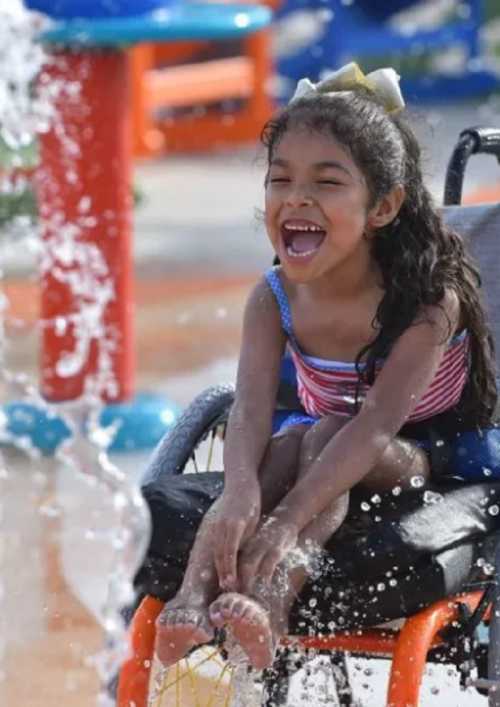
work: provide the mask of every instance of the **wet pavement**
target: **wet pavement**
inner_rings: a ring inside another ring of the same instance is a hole
[[[249,289],[272,258],[258,211],[262,207],[264,166],[260,149],[253,147],[215,155],[167,156],[159,161],[137,164],[134,178],[143,198],[135,213],[134,259],[136,274],[135,317],[137,364],[136,389],[160,391],[183,406],[205,386],[234,379],[244,302]],[[20,453],[7,453],[9,476],[5,489],[9,500],[6,518],[9,576],[5,584],[10,643],[6,663],[7,679],[0,705],[50,707],[60,704],[75,707],[94,704],[97,680],[87,658],[100,647],[101,634],[91,610],[91,589],[69,588],[53,538],[55,520],[38,509],[53,495],[59,472],[51,459],[28,462]],[[37,378],[37,290],[35,266],[28,253],[12,252],[5,260],[6,291],[11,303],[11,314],[20,321],[9,328],[10,340],[7,359],[10,368]],[[418,130],[424,145],[425,172],[434,195],[440,201],[447,161],[460,130],[471,125],[492,122],[498,105],[492,101],[478,114],[476,106],[452,106],[426,111]],[[500,169],[493,157],[473,157],[466,181],[466,192],[472,195],[480,186],[500,184]],[[138,477],[147,455],[125,456],[120,463]],[[486,702],[470,695],[444,702],[443,692],[436,705],[478,705]],[[51,483],[37,487],[41,469]],[[362,705],[381,705],[372,694]],[[26,549],[35,544],[36,553],[27,561]]]

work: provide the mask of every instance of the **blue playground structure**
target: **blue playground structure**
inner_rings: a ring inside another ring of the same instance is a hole
[[[323,71],[334,70],[354,59],[363,66],[372,61],[392,63],[396,60],[424,58],[436,52],[443,52],[458,46],[463,53],[462,69],[457,72],[423,70],[412,76],[406,75],[401,82],[403,92],[409,101],[422,100],[427,101],[464,98],[489,92],[498,86],[498,77],[484,65],[480,50],[480,31],[483,21],[483,0],[469,0],[458,7],[435,28],[409,30],[391,25],[388,21],[397,11],[420,4],[412,0],[396,0],[392,2],[361,0],[348,4],[339,0],[286,0],[277,13],[277,19],[285,19],[298,12],[323,13],[324,21],[322,33],[315,41],[292,54],[278,59],[278,74],[287,80],[291,91],[298,80],[305,76],[316,82]]]

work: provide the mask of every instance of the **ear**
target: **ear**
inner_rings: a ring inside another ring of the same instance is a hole
[[[369,210],[367,218],[367,224],[370,229],[378,229],[390,223],[396,218],[398,213],[405,198],[405,191],[403,185],[396,185],[392,190],[379,199],[377,203]]]

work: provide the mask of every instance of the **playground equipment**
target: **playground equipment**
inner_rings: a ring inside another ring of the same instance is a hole
[[[265,27],[270,19],[269,9],[258,5],[177,3],[154,0],[121,0],[112,6],[104,0],[94,0],[90,3],[74,3],[69,0],[27,0],[26,7],[52,13],[56,21],[42,37],[55,59],[48,65],[39,80],[77,89],[73,96],[64,88],[56,99],[58,123],[41,137],[41,165],[37,178],[40,218],[45,246],[42,281],[41,310],[44,323],[41,359],[41,392],[47,401],[57,403],[79,398],[93,378],[98,393],[109,405],[105,411],[106,425],[118,419],[120,427],[112,449],[132,449],[153,447],[175,420],[176,408],[163,398],[153,395],[134,395],[133,290],[131,251],[131,147],[129,54],[123,48],[142,41],[161,42],[198,39],[237,38]],[[48,416],[47,412],[14,402],[7,407],[10,433],[29,436],[44,452],[52,452],[69,432],[65,424]]]
[[[335,69],[352,60],[366,64],[382,57],[392,63],[398,58],[408,60],[422,59],[436,52],[446,52],[453,48],[463,53],[458,71],[434,68],[424,61],[425,66],[412,76],[406,71],[401,83],[404,94],[410,100],[427,100],[458,99],[492,91],[498,84],[498,77],[483,64],[480,48],[480,31],[483,20],[483,0],[470,0],[464,5],[457,2],[456,17],[445,18],[439,26],[431,29],[397,28],[386,21],[394,10],[391,3],[376,3],[372,9],[370,1],[349,3],[338,0],[332,0],[328,5],[328,16],[324,19],[321,34],[314,42],[289,55],[279,58],[277,65],[278,73],[289,81],[290,91],[300,78],[307,76],[313,80],[318,80],[322,71]],[[277,19],[290,17],[294,12],[324,13],[325,5],[319,0],[288,0],[277,10]],[[418,2],[411,3],[402,1],[395,4],[395,10]]]
[[[234,42],[221,41],[166,44],[141,44],[131,49],[132,93],[132,126],[135,156],[151,156],[166,151],[191,151],[211,149],[230,144],[253,141],[258,138],[262,126],[272,113],[273,102],[270,96],[270,83],[272,76],[271,39],[269,29],[263,29]],[[273,6],[277,0],[267,0],[266,5]]]
[[[452,663],[459,670],[462,688],[469,684],[489,694],[489,707],[500,706],[500,593],[497,586],[500,572],[500,528],[498,520],[500,481],[469,484],[435,483],[431,491],[440,502],[425,501],[430,489],[404,492],[396,498],[391,494],[368,512],[355,505],[327,551],[334,571],[314,580],[300,595],[300,604],[317,623],[309,623],[295,608],[291,615],[290,637],[284,643],[272,670],[264,671],[264,706],[286,705],[290,675],[307,660],[308,652],[326,654],[335,670],[338,700],[340,705],[354,705],[345,655],[392,659],[386,705],[390,707],[417,707],[425,662]],[[196,652],[156,680],[150,692],[156,617],[179,585],[200,518],[222,490],[223,474],[210,469],[222,469],[221,445],[234,393],[233,386],[221,386],[202,392],[184,412],[172,432],[161,442],[144,477],[143,492],[153,516],[153,536],[148,555],[135,581],[142,598],[130,625],[131,655],[122,667],[118,691],[118,706],[228,705],[231,697],[231,667],[219,657]],[[500,318],[495,303],[500,299],[500,282],[496,273],[500,243],[498,236],[500,205],[460,207],[463,173],[469,155],[482,152],[500,156],[500,130],[472,129],[463,132],[450,162],[446,181],[444,217],[447,223],[461,233],[480,265],[498,354],[500,339]],[[281,379],[277,415],[298,409],[294,378],[288,369]],[[477,629],[480,622],[489,622],[489,643],[479,639]],[[405,616],[406,620],[401,630],[376,625]],[[336,635],[329,635],[330,621],[336,626]],[[212,659],[212,672],[206,670]]]

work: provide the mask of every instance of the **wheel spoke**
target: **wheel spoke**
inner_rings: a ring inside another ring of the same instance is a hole
[[[230,678],[227,694],[224,698],[224,707],[230,704],[231,692],[230,685],[233,675],[233,666],[222,658],[218,649],[207,651],[206,650],[198,651],[179,662],[169,670],[165,671],[163,675],[163,684],[161,684],[162,675],[157,678],[159,682],[149,702],[150,707],[161,707],[163,698],[167,699],[169,704],[168,694],[175,691],[175,707],[183,707],[183,696],[182,681],[188,685],[191,694],[190,703],[197,707],[212,707],[220,702],[216,702],[224,680],[229,674]],[[200,670],[203,666],[208,667],[208,663],[216,664],[210,672],[213,676],[210,680],[210,686],[208,694],[203,695],[200,688],[200,684],[207,688],[208,679],[199,680]],[[218,669],[217,675],[215,668]]]
[[[207,462],[206,468],[206,472],[211,470],[211,465],[214,447],[214,445],[216,438],[217,428],[215,428],[215,429],[211,431],[210,438],[210,443]]]

